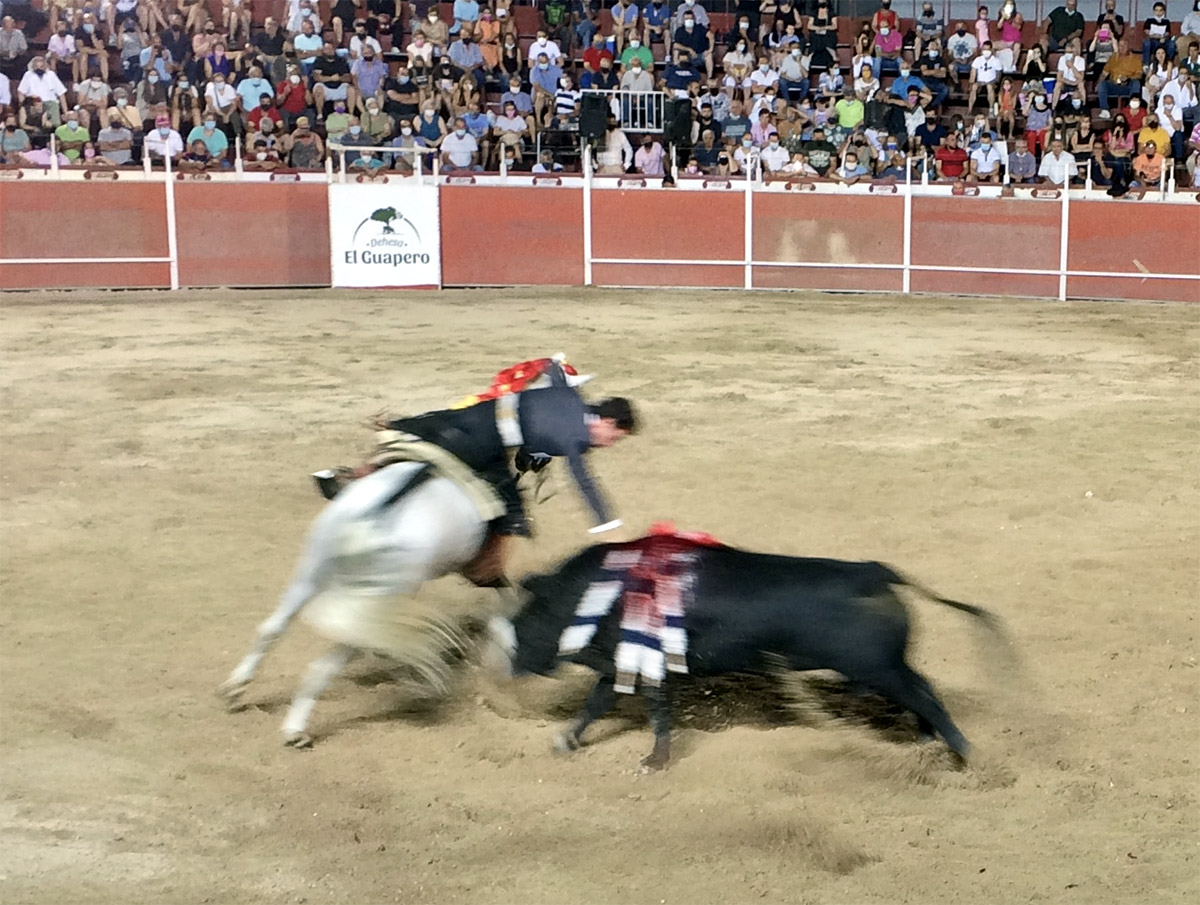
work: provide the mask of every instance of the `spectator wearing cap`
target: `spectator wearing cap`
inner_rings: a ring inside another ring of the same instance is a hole
[[[121,121],[110,116],[108,125],[101,129],[97,136],[97,147],[101,156],[117,165],[127,165],[135,163],[132,156],[133,134]]]
[[[377,98],[372,95],[365,100],[360,120],[364,133],[369,136],[373,145],[381,145],[386,143],[393,133],[393,120],[381,107]]]
[[[533,174],[547,174],[564,171],[563,165],[555,160],[553,151],[549,149],[544,149],[539,156],[539,161],[532,168]]]
[[[152,160],[169,158],[173,161],[177,161],[184,151],[184,143],[179,133],[171,127],[171,119],[165,115],[160,115],[155,120],[155,129],[147,134],[144,141],[144,148],[146,153]]]
[[[352,78],[349,67],[345,60],[336,54],[334,46],[331,42],[325,42],[320,56],[313,65],[313,96],[317,111],[318,122],[322,119],[329,104],[341,101],[347,109],[356,109],[358,101],[357,93],[351,84]]]
[[[324,157],[324,145],[320,137],[311,128],[309,116],[298,116],[295,121],[295,127],[283,143],[289,165],[298,169],[318,169]]]

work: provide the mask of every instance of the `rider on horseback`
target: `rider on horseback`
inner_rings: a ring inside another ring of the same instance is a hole
[[[529,389],[476,403],[466,408],[441,410],[388,422],[386,428],[412,435],[447,450],[495,488],[506,507],[505,514],[491,523],[487,541],[477,558],[463,571],[470,580],[484,587],[505,584],[505,556],[508,536],[530,537],[531,532],[518,485],[519,474],[514,474],[509,462],[509,451],[516,450],[515,464],[520,471],[541,469],[551,457],[566,457],[577,487],[594,515],[596,524],[588,532],[597,535],[622,526],[622,522],[611,515],[588,470],[584,456],[589,448],[610,446],[637,430],[636,416],[629,400],[621,397],[608,398],[595,405],[588,405],[568,382],[561,366],[556,362],[549,366],[550,387]]]

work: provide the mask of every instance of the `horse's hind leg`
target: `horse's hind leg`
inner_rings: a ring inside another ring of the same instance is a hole
[[[308,722],[317,700],[330,682],[343,668],[359,654],[358,649],[339,643],[323,656],[313,661],[290,707],[282,727],[285,745],[302,748],[311,746],[312,740],[306,731]]]

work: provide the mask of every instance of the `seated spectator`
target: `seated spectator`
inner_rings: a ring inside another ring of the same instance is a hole
[[[813,139],[804,146],[803,150],[808,160],[809,165],[822,177],[827,175],[836,156],[838,149],[832,142],[827,141],[825,130],[819,126],[813,130]]]
[[[468,130],[464,119],[460,117],[454,120],[454,131],[444,137],[440,146],[441,169],[446,172],[452,172],[462,170],[480,171],[484,169],[480,161],[478,143]]]
[[[217,74],[205,89],[204,100],[204,116],[214,118],[220,126],[234,135],[242,135],[244,127],[239,110],[239,100],[236,92],[223,75]]]
[[[707,25],[697,21],[697,15],[694,9],[689,8],[683,15],[681,27],[674,33],[672,47],[680,64],[684,61],[684,51],[687,50],[687,58],[689,62],[693,59],[698,63],[703,63],[706,73],[711,77],[713,70],[713,39]]]
[[[288,64],[286,78],[277,85],[275,91],[276,103],[284,124],[289,127],[294,123],[297,117],[308,114],[312,111],[313,99],[301,76],[299,67],[295,64]]]
[[[949,93],[947,85],[948,71],[939,46],[931,43],[920,58],[919,67],[920,79],[932,96],[930,107],[939,108],[945,101]]]
[[[443,139],[448,133],[444,120],[438,113],[432,101],[423,102],[420,118],[414,122],[415,131],[424,138],[428,147],[439,147]]]
[[[356,160],[347,166],[347,171],[351,173],[360,173],[373,174],[385,168],[387,164],[379,153],[373,150],[368,149],[360,152]]]
[[[143,146],[146,154],[152,161],[170,158],[173,162],[178,160],[184,152],[184,143],[178,132],[172,128],[170,118],[165,115],[160,115],[155,120],[156,128],[146,135]]]
[[[858,153],[853,150],[848,150],[845,155],[843,164],[835,171],[835,179],[844,184],[851,185],[870,175],[869,170],[859,159]]]
[[[57,143],[57,150],[64,155],[74,164],[80,157],[83,146],[89,139],[88,130],[81,125],[79,112],[70,109],[66,115],[64,123],[57,128],[54,133]]]
[[[1161,184],[1165,159],[1158,151],[1156,143],[1152,140],[1145,142],[1142,146],[1142,153],[1135,158],[1132,166],[1135,184],[1152,188]]]
[[[957,82],[961,83],[962,76],[972,74],[972,64],[979,49],[979,44],[974,34],[968,32],[963,22],[958,22],[955,31],[946,39],[946,47],[952,67],[951,71]]]
[[[86,76],[94,66],[99,69],[102,78],[106,83],[109,78],[109,56],[104,31],[98,24],[93,13],[85,13],[82,18],[82,24],[74,34],[76,47],[81,56],[80,69],[80,77]]]
[[[271,171],[283,165],[278,149],[270,147],[264,139],[255,139],[250,142],[243,154],[243,169],[249,171]]]
[[[224,132],[219,129],[217,118],[213,114],[207,113],[203,122],[191,130],[187,136],[186,143],[189,148],[197,141],[203,142],[213,158],[219,161],[225,158],[230,143]]]
[[[467,110],[462,115],[469,133],[474,137],[479,147],[480,161],[486,168],[491,159],[492,151],[492,130],[496,117],[490,111],[484,112],[481,108],[481,103],[477,97],[467,105]]]
[[[281,129],[277,128],[274,121],[268,117],[263,117],[257,130],[249,134],[245,145],[250,146],[260,141],[269,149],[279,150],[282,146],[285,135]]]
[[[1200,188],[1200,184],[1197,180],[1197,165],[1200,160],[1200,121],[1193,128],[1189,137],[1187,145],[1187,149],[1189,153],[1186,163],[1186,169],[1190,177],[1192,186]]]
[[[968,160],[968,152],[959,146],[959,138],[957,132],[951,132],[946,136],[944,144],[934,152],[934,162],[936,177],[940,180],[954,181],[963,178],[967,168]]]
[[[837,115],[837,122],[846,129],[852,129],[856,127],[863,121],[865,114],[865,107],[863,103],[854,93],[851,89],[845,89],[843,98],[836,103],[834,110]]]
[[[641,59],[636,57],[630,61],[627,69],[622,75],[619,82],[619,86],[622,91],[637,92],[652,92],[654,88],[654,80],[651,67],[644,67]]]
[[[945,24],[945,19],[934,10],[934,4],[929,0],[924,0],[921,13],[915,21],[915,35],[913,49],[914,57],[918,59],[922,57],[923,53],[927,53],[929,46],[940,46],[944,36]]]
[[[273,96],[263,93],[258,99],[257,103],[251,107],[245,117],[245,121],[247,130],[259,130],[264,119],[272,121],[274,127],[283,126],[283,116],[273,102]]]
[[[987,42],[983,47],[979,56],[972,61],[970,71],[969,86],[968,111],[973,109],[981,86],[985,90],[988,109],[994,108],[996,101],[996,89],[1004,67],[995,56],[991,42]]]
[[[414,33],[412,42],[407,46],[406,51],[411,66],[414,61],[418,59],[427,67],[432,66],[434,49],[434,45],[428,41],[424,32],[419,30]]]
[[[768,57],[761,54],[758,59],[758,67],[749,75],[752,95],[761,95],[769,88],[778,88],[779,80],[779,75],[771,66]]]
[[[474,42],[472,35],[468,34],[460,37],[451,44],[448,51],[448,58],[454,66],[474,79],[479,89],[483,90],[484,85],[483,56],[479,47]]]
[[[1163,156],[1168,155],[1171,147],[1170,135],[1162,126],[1156,113],[1150,113],[1145,117],[1143,127],[1138,132],[1136,138],[1137,146],[1143,148],[1149,143],[1153,144],[1157,152]]]
[[[872,51],[872,67],[875,77],[879,78],[885,71],[894,73],[898,72],[903,48],[903,36],[899,29],[898,24],[882,23],[874,37]]]
[[[345,131],[335,138],[333,134],[329,134],[331,143],[335,142],[343,148],[353,149],[372,146],[372,138],[364,132],[361,122],[357,116],[349,116]],[[352,163],[360,157],[360,152],[353,150],[345,152],[346,164]]]
[[[215,168],[219,166],[202,140],[197,140],[191,144],[189,150],[179,159],[179,170],[203,170]]]
[[[536,68],[531,71],[530,78],[533,97],[535,121],[540,124],[544,123],[548,112],[554,109],[555,98],[560,80],[563,76],[561,68],[552,64],[546,53],[540,53],[537,58]]]
[[[817,178],[820,174],[808,161],[807,156],[803,150],[793,152],[790,162],[781,169],[780,174],[795,177]]]
[[[381,59],[382,53],[369,46],[363,49],[361,57],[351,65],[352,86],[361,103],[368,98],[380,98],[383,93],[383,87],[388,76],[388,65]]]
[[[0,71],[15,77],[20,71],[25,56],[29,49],[27,40],[23,31],[16,27],[16,22],[12,16],[4,16],[0,21]]]
[[[439,11],[436,5],[430,8],[420,27],[426,39],[433,47],[434,56],[440,56],[447,51],[449,44],[449,26],[441,20]]]
[[[423,137],[414,133],[413,124],[409,119],[402,119],[399,124],[399,134],[391,143],[392,147],[398,150],[392,154],[392,164],[394,169],[406,175],[412,174],[420,161],[421,170],[428,171],[431,167],[431,162],[427,155],[418,153],[413,149],[429,147]]]
[[[30,62],[29,67],[17,87],[17,103],[23,103],[30,98],[38,100],[39,116],[43,113],[48,117],[49,127],[56,128],[62,121],[61,116],[66,89],[55,73],[47,70],[46,59],[41,56],[35,56]]]
[[[75,88],[76,100],[76,105],[80,113],[80,123],[85,130],[90,130],[93,121],[98,121],[101,126],[107,125],[107,110],[111,103],[112,91],[108,84],[104,83],[97,74],[93,74],[88,80],[76,84]]]
[[[348,47],[348,57],[353,62],[363,58],[367,51],[371,51],[373,56],[382,56],[383,52],[382,46],[379,41],[368,33],[366,19],[359,19],[354,22],[354,33],[350,40]]]
[[[1017,184],[1032,182],[1036,179],[1038,163],[1036,159],[1025,142],[1016,142],[1008,157],[1008,170],[1010,181]]]
[[[1044,33],[1040,40],[1041,53],[1046,56],[1064,49],[1069,41],[1081,39],[1086,22],[1077,9],[1077,0],[1065,0],[1065,6],[1060,6],[1052,10],[1047,17]]]
[[[310,119],[306,116],[299,116],[295,121],[295,128],[283,143],[283,150],[286,155],[289,166],[298,169],[319,169],[325,156],[323,140],[310,128]]]
[[[536,174],[547,174],[561,172],[565,169],[562,164],[555,160],[553,152],[549,149],[544,149],[539,156],[539,161],[532,168],[532,172]]]
[[[126,165],[135,164],[132,154],[133,140],[133,132],[123,124],[120,120],[110,115],[108,124],[100,130],[97,137],[97,148],[101,156],[115,165]]]
[[[325,42],[320,56],[313,65],[313,85],[312,92],[317,111],[318,122],[322,119],[330,103],[342,102],[347,109],[355,109],[358,104],[357,93],[351,85],[352,77],[346,61],[336,54],[334,46],[331,42]]]
[[[124,23],[120,30],[114,32],[123,80],[131,82],[139,80],[144,72],[141,62],[142,52],[149,48],[143,34],[139,31],[136,21],[131,20]],[[164,81],[170,78],[168,74]]]
[[[765,147],[771,135],[777,135],[777,130],[772,119],[770,109],[759,109],[756,119],[751,128],[750,133],[753,145],[759,148]]]
[[[1143,32],[1144,36],[1142,50],[1143,64],[1149,66],[1155,53],[1160,47],[1164,49],[1168,60],[1174,59],[1176,55],[1176,42],[1171,33],[1171,23],[1166,14],[1166,5],[1160,0],[1153,5],[1153,15],[1145,20]]]
[[[666,56],[670,59],[672,31],[672,15],[668,4],[663,0],[650,0],[643,9],[643,28],[641,36],[629,35],[629,46],[634,47],[644,45],[647,50],[654,44],[660,43],[664,45]],[[622,58],[622,66],[627,65]]]
[[[81,68],[82,58],[76,46],[75,37],[69,30],[67,21],[58,21],[55,33],[50,36],[47,47],[47,58],[48,68],[56,73],[61,79],[77,82],[85,78]]]
[[[760,154],[760,160],[768,173],[780,173],[783,169],[790,162],[791,156],[787,149],[782,146],[777,132],[772,132]]]
[[[1114,177],[1118,172],[1114,158],[1107,150],[1104,140],[1097,136],[1091,144],[1090,153],[1087,162],[1087,171],[1088,177],[1094,186],[1107,187],[1114,185]]]
[[[375,97],[371,97],[366,100],[360,120],[364,133],[368,135],[374,145],[383,145],[392,137],[393,129],[392,118],[380,108],[379,102]]]
[[[17,154],[22,154],[32,149],[33,145],[29,139],[29,133],[22,129],[15,114],[9,113],[4,119],[4,131],[0,133],[0,158],[8,160]]]
[[[501,25],[490,8],[483,8],[480,13],[480,18],[475,30],[476,40],[483,58],[485,72],[489,74],[495,74],[500,65],[501,31]]]
[[[854,80],[853,87],[856,97],[864,104],[872,100],[881,87],[881,83],[879,79],[874,73],[870,64],[864,64],[858,75]]]
[[[639,61],[643,70],[652,71],[654,64],[654,58],[649,46],[645,45],[637,38],[631,38],[629,43],[620,54],[619,59],[622,69],[627,72],[635,59]]]
[[[1044,155],[1038,173],[1044,184],[1051,184],[1065,187],[1070,180],[1076,177],[1078,170],[1078,165],[1073,155],[1064,150],[1064,143],[1061,138],[1054,138],[1051,142],[1051,150]]]
[[[841,97],[845,88],[844,78],[838,69],[831,69],[820,74],[818,81],[818,97],[823,99],[830,100]]]
[[[276,83],[286,77],[284,70],[285,63],[284,58],[287,35],[285,31],[279,27],[278,21],[272,16],[267,16],[262,31],[255,34],[252,40],[255,47],[261,52],[264,62],[264,76]],[[164,34],[164,44],[169,45],[169,39]]]
[[[715,173],[718,163],[718,157],[722,150],[722,146],[716,141],[716,134],[713,128],[706,128],[701,132],[700,141],[692,146],[692,155],[705,173]],[[643,150],[651,149],[656,143],[651,135],[645,135],[642,141],[642,146],[635,155],[634,166],[640,172],[644,172],[640,167],[639,158],[644,158]]]
[[[300,66],[301,73],[306,77],[312,74],[313,68],[324,45],[323,39],[315,30],[311,22],[305,20],[301,27],[301,32],[293,38],[293,47]]]
[[[509,100],[504,102],[502,115],[496,118],[495,129],[498,143],[504,148],[510,147],[515,148],[515,156],[519,161],[524,154],[526,140],[533,137],[526,117],[520,115],[514,102]]]
[[[986,132],[982,136],[977,147],[970,152],[970,175],[980,182],[997,183],[1001,181],[1003,156],[1000,150],[996,145],[992,133]]]

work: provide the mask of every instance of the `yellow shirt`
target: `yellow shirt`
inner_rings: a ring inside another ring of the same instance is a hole
[[[1138,148],[1140,149],[1149,141],[1153,141],[1159,154],[1165,156],[1171,155],[1170,135],[1160,126],[1158,128],[1152,129],[1148,127],[1143,127],[1138,133],[1137,138]]]

